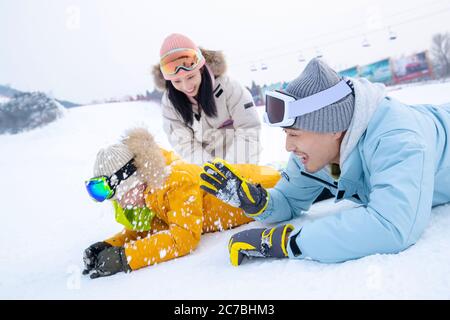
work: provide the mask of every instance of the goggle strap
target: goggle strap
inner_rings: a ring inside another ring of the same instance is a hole
[[[115,176],[117,178],[112,181],[113,179],[110,178],[111,187],[115,187],[117,185],[122,181],[127,179],[130,176],[138,170],[134,164],[134,158],[128,162],[120,169],[111,176],[111,177]]]
[[[166,57],[176,52],[185,51],[192,51],[196,52],[199,57],[203,56],[202,55],[200,50],[196,50],[191,48],[177,48],[169,51],[160,58],[160,62],[161,61]]]
[[[295,101],[290,103],[288,110],[289,110],[288,118],[294,118],[300,116],[319,110],[336,102],[342,99],[353,92],[353,88],[345,80],[341,80],[340,82],[333,86],[327,89],[312,95]]]

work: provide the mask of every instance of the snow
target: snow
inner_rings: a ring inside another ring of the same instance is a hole
[[[88,106],[68,110],[65,117],[45,127],[21,134],[0,136],[0,164],[2,179],[0,185],[2,230],[0,234],[0,299],[26,298],[31,299],[120,299],[124,298],[151,299],[333,299],[343,298],[370,299],[450,298],[450,205],[434,208],[429,226],[416,245],[397,255],[376,255],[338,264],[323,264],[309,260],[267,259],[252,259],[235,268],[230,264],[227,249],[228,240],[232,234],[247,228],[264,226],[256,222],[231,230],[203,235],[200,245],[190,255],[152,266],[127,274],[122,273],[109,277],[92,280],[81,274],[83,250],[92,243],[107,238],[123,229],[115,222],[111,203],[94,203],[87,195],[84,188],[84,180],[90,177],[96,153],[100,148],[117,141],[127,128],[145,124],[163,147],[170,148],[162,128],[161,114],[156,104],[144,102],[134,102]],[[450,101],[450,83],[410,87],[394,91],[390,94],[406,102],[446,103]],[[284,149],[284,134],[280,129],[263,126],[263,162],[287,161],[288,154]],[[328,199],[311,207],[309,216],[292,221],[295,226],[354,205],[349,202],[334,203]]]
[[[232,179],[228,180],[224,190],[219,190],[217,194],[217,198],[225,202],[234,207],[239,207],[241,204],[240,200],[236,192],[237,188],[237,182],[239,182],[235,179]]]
[[[10,98],[0,95],[0,104],[2,104],[7,103],[10,99]]]

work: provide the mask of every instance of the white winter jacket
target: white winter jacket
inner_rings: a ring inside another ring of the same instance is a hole
[[[217,109],[217,117],[208,117],[203,113],[198,113],[194,105],[194,121],[192,126],[187,126],[168,98],[167,90],[164,92],[161,102],[163,121],[163,127],[171,144],[177,153],[188,162],[200,164],[218,157],[232,163],[258,163],[261,151],[260,140],[261,122],[250,92],[241,84],[225,75],[225,62],[223,56],[220,52],[202,50],[207,63],[215,78],[213,92]],[[161,89],[165,86],[162,74],[158,73],[155,66],[155,81]]]

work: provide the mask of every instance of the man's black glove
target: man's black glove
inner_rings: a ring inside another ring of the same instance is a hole
[[[91,279],[108,276],[115,274],[119,272],[130,272],[131,270],[128,264],[127,259],[125,252],[125,248],[121,247],[111,247],[99,252],[94,270],[94,271],[90,276]]]
[[[98,242],[93,244],[86,249],[85,249],[83,258],[85,269],[83,272],[84,275],[89,274],[89,272],[95,268],[96,263],[98,254],[105,249],[112,247],[113,246],[106,242]]]
[[[241,264],[244,256],[251,257],[270,257],[283,258],[288,256],[287,250],[286,248],[287,238],[290,232],[294,229],[293,225],[288,224],[272,228],[262,229],[264,228],[246,230],[235,234],[231,238],[228,245],[229,252],[232,265],[237,266]]]
[[[255,185],[248,182],[237,173],[232,167],[232,166],[222,159],[217,159],[212,162],[205,163],[203,167],[204,171],[200,176],[201,180],[200,187],[207,192],[215,196],[229,205],[243,209],[246,214],[250,216],[256,216],[265,210],[267,206],[269,194],[260,184]]]

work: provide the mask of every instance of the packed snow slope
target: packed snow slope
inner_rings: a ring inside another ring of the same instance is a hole
[[[204,235],[198,248],[190,255],[130,273],[92,280],[81,275],[83,249],[122,230],[114,220],[111,203],[96,203],[89,198],[84,189],[84,179],[91,177],[94,160],[98,149],[118,140],[127,128],[140,125],[148,127],[162,146],[170,148],[163,132],[159,106],[153,103],[135,102],[87,106],[68,110],[65,117],[43,128],[21,134],[0,136],[0,164],[1,172],[0,195],[2,201],[0,243],[0,298],[63,299],[257,299],[374,298],[450,298],[450,205],[434,208],[430,224],[417,244],[402,253],[394,255],[376,255],[339,264],[323,264],[312,261],[298,260],[253,259],[245,262],[239,267],[234,267],[228,262],[227,242],[231,235],[247,228],[262,226],[256,222],[225,232]],[[442,103],[450,101],[450,82],[406,88],[391,92],[392,96],[409,103]],[[284,148],[284,133],[278,128],[263,127],[263,163],[287,160],[288,155]],[[307,216],[294,220],[294,224],[300,226],[306,221],[337,212],[341,209],[353,206],[349,201],[334,204],[332,199],[313,205]]]

